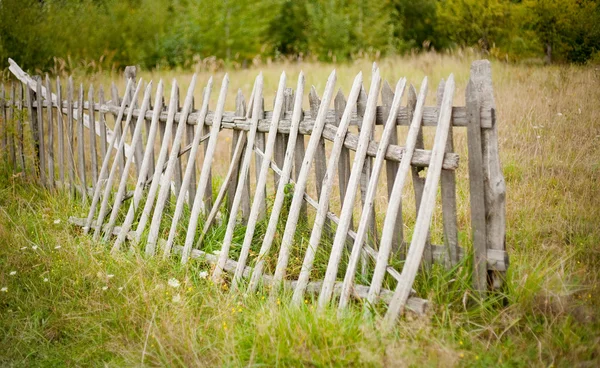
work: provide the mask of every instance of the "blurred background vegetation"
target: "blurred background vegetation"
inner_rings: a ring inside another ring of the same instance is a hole
[[[364,57],[377,58],[387,55],[434,50],[442,51],[473,47],[489,56],[509,61],[586,63],[600,60],[600,8],[597,1],[587,0],[310,0],[303,1],[281,0],[0,0],[0,68],[7,67],[7,58],[11,57],[26,69],[57,72],[83,66],[94,71],[136,64],[146,69],[188,67],[206,64],[244,67],[254,63],[282,60],[312,60],[342,62]]]

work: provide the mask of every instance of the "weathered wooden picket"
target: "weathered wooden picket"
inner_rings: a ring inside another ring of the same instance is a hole
[[[270,295],[277,298],[282,287],[292,291],[291,304],[302,304],[306,293],[317,293],[319,310],[330,304],[336,294],[340,311],[347,307],[352,298],[366,301],[365,313],[370,314],[375,303],[388,304],[385,320],[390,326],[405,308],[423,314],[428,302],[414,294],[412,287],[418,270],[436,261],[450,268],[466,255],[473,255],[473,284],[481,293],[500,286],[509,261],[505,249],[505,188],[499,161],[495,107],[489,61],[474,61],[466,93],[466,106],[452,106],[456,89],[453,74],[437,90],[437,106],[425,106],[429,80],[424,78],[418,91],[402,77],[393,88],[383,80],[374,64],[369,91],[364,90],[362,72],[356,76],[347,98],[340,91],[335,96],[336,72],[331,72],[321,99],[313,86],[308,94],[310,110],[302,110],[306,82],[301,72],[295,89],[287,88],[286,73],[281,75],[272,111],[263,111],[263,74],[257,76],[247,106],[241,91],[237,91],[235,112],[225,111],[229,77],[223,77],[214,111],[208,107],[214,80],[207,81],[199,111],[194,108],[195,75],[181,104],[177,82],[173,81],[167,107],[164,101],[164,83],[159,81],[152,100],[153,83],[136,80],[135,68],[126,68],[127,87],[122,98],[113,83],[110,101],[105,101],[104,91],[88,88],[87,100],[83,84],[76,92],[70,77],[64,102],[61,81],[31,77],[9,59],[12,74],[18,81],[1,86],[2,149],[12,170],[37,179],[51,190],[69,190],[89,205],[87,216],[70,220],[95,238],[111,242],[112,252],[118,252],[126,242],[140,246],[148,256],[179,254],[183,263],[198,257],[213,264],[212,281],[230,283],[230,289],[251,294],[261,285],[269,285]],[[453,128],[467,128],[472,253],[458,243],[456,172],[460,157],[454,152]],[[402,192],[411,175],[417,211],[411,236],[406,236],[402,213]],[[374,205],[384,163],[386,170],[388,200],[383,227],[378,227]],[[444,245],[431,244],[429,233],[440,185]],[[203,243],[219,216],[227,220],[219,252],[203,251]],[[220,130],[232,130],[231,157],[216,157]],[[213,193],[213,163],[227,159],[229,165],[217,193]],[[329,257],[323,279],[312,279],[317,254],[325,251]],[[300,247],[303,261],[296,280],[289,280],[289,261]],[[311,232],[307,246],[299,246],[295,237],[302,223]],[[435,137],[431,151],[424,148],[423,127],[435,128]],[[337,175],[341,211],[333,214],[331,204]],[[405,145],[398,145],[398,126],[408,126]],[[318,199],[307,189],[313,174]],[[186,227],[184,243],[177,245],[180,226]],[[233,239],[238,226],[245,226],[243,239]],[[384,126],[378,142],[374,140],[375,125]],[[268,195],[268,176],[273,174],[275,183]],[[166,207],[173,211],[169,219],[164,216]],[[268,267],[268,256],[275,254],[274,262]],[[267,228],[256,233],[261,221]],[[259,243],[258,255],[251,251]],[[401,107],[404,95],[409,103]],[[308,216],[307,205],[315,209]],[[358,134],[348,129],[356,125]]]

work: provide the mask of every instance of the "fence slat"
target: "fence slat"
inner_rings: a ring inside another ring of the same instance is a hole
[[[161,146],[152,181],[146,197],[146,201],[136,228],[134,242],[132,242],[132,246],[139,241],[149,219],[154,205],[157,194],[159,194],[159,188],[162,190],[163,183],[160,177],[169,175],[169,179],[165,179],[165,186],[170,184],[173,168],[173,163],[170,168],[168,162],[163,174],[162,170],[168,155],[170,160],[169,147],[173,130],[173,126],[177,109],[177,82],[173,80],[168,109],[168,118],[164,125],[162,124],[159,125],[160,129],[164,129],[162,136]],[[164,210],[164,200],[161,200],[162,207]],[[171,188],[164,189],[168,192]],[[119,240],[124,241],[124,238]],[[161,98],[163,102],[165,100]],[[161,106],[164,104],[161,102]]]
[[[35,177],[39,175],[37,171],[39,170],[39,145],[38,138],[39,140],[38,131],[37,114],[33,106],[35,96],[35,92],[31,84],[27,84],[27,106],[33,142],[34,149],[32,173],[33,177]]]
[[[191,207],[194,202],[196,191],[196,159],[194,158],[192,162],[189,161],[190,156],[188,154],[188,165],[192,164],[192,168],[190,172],[190,178],[187,184],[182,182],[182,185],[185,189],[185,193],[187,190],[187,196],[186,196],[188,204]],[[196,125],[189,124],[188,125],[186,121],[186,141],[188,145],[192,144],[195,136],[194,130]],[[195,111],[195,99],[192,99],[191,111]],[[203,129],[204,125],[205,124],[196,124],[199,131]],[[184,174],[188,172],[187,165]],[[200,121],[197,122],[200,123]]]
[[[2,140],[1,139],[2,145],[2,152],[6,152],[7,143],[8,139],[8,123],[6,115],[5,105],[7,104],[6,100],[5,91],[5,87],[4,83],[0,83],[0,114],[2,118],[3,125]]]
[[[318,302],[318,308],[322,310],[330,301],[337,274],[339,264],[349,228],[350,219],[352,214],[356,195],[359,185],[362,180],[363,167],[366,159],[366,153],[369,142],[371,138],[372,129],[375,119],[375,114],[381,81],[378,68],[373,73],[369,94],[366,105],[359,142],[353,163],[346,195],[342,208],[340,218],[329,259],[326,273],[323,281],[323,285]],[[360,103],[360,95],[357,103]]]
[[[401,208],[402,192],[409,172],[411,159],[418,141],[419,133],[421,131],[423,111],[428,88],[428,81],[425,76],[421,85],[419,95],[415,100],[413,119],[409,129],[406,141],[406,154],[401,161],[399,169],[394,179],[394,185],[392,189],[392,196],[387,208],[384,223],[383,231],[372,279],[367,298],[367,303],[373,303],[379,295],[386,270],[388,266],[389,257],[393,244],[393,235],[396,230],[396,219]],[[344,281],[344,289],[349,288],[352,281],[352,275],[347,272]],[[369,313],[369,308],[365,308],[365,312]],[[340,301],[340,308],[345,307]]]
[[[119,251],[121,245],[130,229],[135,217],[136,211],[142,198],[144,188],[146,181],[146,177],[153,163],[153,156],[154,152],[150,148],[154,146],[154,144],[158,128],[158,122],[161,110],[160,108],[163,95],[163,81],[160,80],[156,91],[155,104],[156,108],[154,108],[147,138],[146,146],[144,152],[144,157],[141,166],[140,174],[138,176],[132,199],[127,214],[123,223],[121,226],[121,230],[111,250],[113,254]]]
[[[454,77],[451,73],[446,83],[444,95],[440,109],[440,115],[433,146],[431,163],[428,170],[420,209],[418,214],[414,232],[403,269],[391,302],[385,316],[384,325],[389,328],[396,320],[398,316],[403,310],[412,288],[415,277],[420,265],[429,231],[431,219],[434,210],[438,184],[440,179],[443,158],[448,136],[448,132],[451,120],[452,104],[455,88]]]
[[[45,158],[46,152],[44,134],[45,136],[45,130],[43,118],[43,112],[42,103],[43,99],[41,89],[41,77],[37,76],[36,79],[36,106],[38,130],[37,131],[38,135],[39,153],[39,163],[40,177],[42,185],[47,186],[46,173],[46,162]]]
[[[174,165],[173,179],[174,187],[174,194],[176,198],[181,190],[182,174],[182,170],[181,159],[179,155],[179,147],[177,151],[177,156]],[[182,114],[182,109],[180,103],[180,95],[179,86],[177,89],[177,97],[176,95],[178,110]],[[184,130],[186,122],[184,120],[183,125]],[[177,143],[180,148],[181,145],[181,141]],[[172,142],[172,148],[175,144],[175,141]],[[173,137],[174,141],[177,135],[177,134]],[[179,139],[183,141],[183,136]],[[193,95],[191,101],[193,103]]]
[[[278,131],[277,136],[275,143],[274,156],[275,161],[279,167],[283,167],[286,149],[286,144],[288,140],[287,134],[279,133]],[[282,116],[284,116],[293,102],[293,92],[292,88],[286,88],[284,91],[284,96],[283,111]],[[279,180],[280,179],[278,174],[274,173],[274,188],[277,188]],[[273,115],[275,111],[275,107],[273,108]]]
[[[273,278],[273,286],[269,297],[274,298],[278,291],[284,279],[295,232],[300,214],[300,209],[303,201],[311,165],[319,144],[325,123],[327,109],[333,97],[333,93],[337,78],[335,70],[329,76],[324,92],[322,103],[316,116],[314,128],[307,147],[302,164],[302,168],[294,188],[294,192],[284,233],[282,238],[279,255]]]
[[[15,112],[16,108],[15,93],[15,82],[11,81],[10,101],[11,101],[10,105],[9,114],[10,114],[5,124],[10,127],[8,133],[8,141],[10,162],[13,172],[16,171],[16,161],[15,138],[15,123],[16,119]]]
[[[99,115],[100,133],[100,156],[102,159],[106,156],[107,150],[107,137],[106,118],[104,113],[100,111]],[[101,84],[99,88],[98,95],[99,103],[101,106],[105,104],[105,99],[103,86]]]
[[[260,280],[263,270],[266,256],[270,251],[280,218],[284,203],[286,193],[285,193],[292,171],[292,166],[296,163],[297,145],[299,142],[299,137],[298,132],[300,123],[302,119],[302,101],[304,93],[305,80],[304,75],[301,71],[298,78],[292,110],[291,125],[288,137],[288,142],[282,170],[266,231],[261,246],[255,267],[247,289],[247,293],[254,292]]]
[[[113,133],[110,139],[110,143],[107,148],[108,150],[105,156],[104,155],[102,166],[99,175],[98,185],[95,188],[87,218],[83,230],[85,235],[88,233],[93,221],[96,208],[102,192],[102,186],[106,185],[105,180],[107,177],[108,171],[108,167],[110,163],[111,151],[115,148],[115,157],[111,169],[115,164],[119,165],[119,159],[121,151],[115,145],[117,139],[123,131],[121,123],[127,103],[124,99],[120,106],[119,111],[115,120],[115,124]],[[126,94],[128,94],[132,86],[132,82],[128,82],[126,86]],[[72,83],[70,78],[69,83],[68,93],[71,97],[72,90]],[[69,106],[68,111],[73,111]],[[118,103],[118,96],[115,101]],[[67,105],[71,106],[69,101]],[[68,99],[70,102],[71,98]]]
[[[231,180],[231,185],[229,185],[227,196],[227,212],[230,213],[232,207],[233,201],[237,187],[238,177],[240,168],[239,163],[234,165]],[[247,223],[248,218],[250,211],[250,181],[248,177],[246,180],[244,189],[245,193],[242,198],[241,211],[243,222]],[[236,98],[236,116],[242,117],[246,117],[246,107],[244,97],[240,88],[238,91]],[[231,162],[238,161],[233,159],[236,154],[237,144],[243,134],[245,136],[242,131],[234,130],[232,132],[232,141]],[[247,140],[244,137],[244,142]]]
[[[63,191],[66,187],[65,178],[65,153],[64,140],[65,142],[64,131],[63,115],[62,104],[62,89],[59,76],[56,79],[56,85],[57,107],[58,105],[57,114],[57,128],[58,150],[58,156],[59,178]]]
[[[18,109],[18,113],[16,121],[17,125],[17,136],[18,160],[24,176],[26,175],[26,163],[24,147],[24,132],[23,127],[24,119],[23,110],[24,106],[23,95],[23,85],[21,82],[17,82],[17,95],[16,95],[18,103],[17,107]]]
[[[192,141],[192,146],[189,155],[187,164],[182,183],[183,188],[194,187],[194,193],[196,190],[196,182],[192,180],[192,175],[195,171],[195,163],[204,126],[204,120],[205,116],[208,112],[208,106],[212,89],[212,76],[204,89],[202,105],[198,120],[198,126]],[[185,197],[183,189],[179,194],[176,204],[171,223],[167,242],[164,249],[163,258],[167,258],[170,254],[175,237],[177,233],[179,220],[183,212]],[[192,213],[190,217],[190,222],[194,221],[198,221],[197,218],[199,214],[194,214],[194,209],[199,212],[198,205],[195,205],[196,199],[193,202]],[[217,109],[222,112],[225,99],[223,98],[218,101]],[[215,117],[220,119],[219,114],[216,114]],[[226,83],[221,86],[226,88]],[[196,229],[194,228],[194,234]]]
[[[119,165],[118,159],[112,163],[110,172],[106,181],[101,205],[96,222],[93,236],[94,240],[98,240],[102,229],[103,222],[108,210],[108,203],[113,184],[116,177],[117,168]],[[125,143],[128,128],[132,119],[132,113],[133,109],[131,104],[125,123],[121,129],[121,132],[117,149],[117,152],[121,152]],[[134,101],[141,89],[141,82],[136,88],[133,99],[124,98],[124,103]],[[122,176],[126,176],[128,173],[123,169],[121,172]]]
[[[50,188],[54,187],[55,176],[54,169],[54,131],[53,120],[52,93],[50,79],[48,75],[46,75],[46,91],[47,113],[48,124],[47,128],[48,132],[48,145],[47,147],[48,159],[47,163],[48,167],[48,183]]]
[[[470,199],[471,211],[471,220],[474,256],[473,269],[473,285],[476,290],[487,290],[487,255],[486,232],[484,178],[483,166],[482,143],[480,120],[480,113],[481,105],[473,81],[469,80],[466,91],[466,104],[470,123],[467,129]]]
[[[346,192],[350,175],[350,150],[344,146],[342,146],[338,163],[338,175],[340,199],[340,206],[343,206],[343,202]],[[347,104],[345,97],[340,89],[337,94],[334,101],[334,105],[336,116],[336,124],[339,130],[339,125]],[[349,230],[354,230],[354,225],[353,216],[351,217]],[[353,244],[348,241],[348,248]]]
[[[160,225],[166,203],[170,194],[171,184],[171,179],[176,171],[176,167],[181,168],[180,164],[179,153],[187,119],[189,114],[192,102],[194,89],[196,84],[197,75],[194,74],[186,95],[178,124],[171,148],[166,169],[160,181],[160,188],[151,223],[145,250],[146,256],[153,256],[155,252],[159,234]],[[175,98],[175,102],[172,101],[177,108],[178,104],[179,89],[174,80]],[[137,233],[140,234],[140,229]]]
[[[111,98],[115,106],[122,106],[122,102],[129,103],[128,99],[126,97],[130,91],[125,90],[124,98],[120,100],[119,96],[118,89],[114,81],[111,85]],[[121,173],[123,171],[124,159],[125,155],[124,150],[120,151],[117,151],[116,155],[116,159],[118,164],[118,169]],[[117,125],[122,129],[122,120],[115,120],[115,130]],[[134,90],[135,86],[134,81],[132,81],[131,89]],[[118,145],[118,139],[114,142]]]
[[[146,172],[146,180],[150,180],[153,176],[155,161],[155,153],[154,140],[152,144],[147,144],[144,148],[144,158],[147,156],[146,149],[150,149],[150,154],[148,154],[148,168]],[[145,123],[145,134],[146,142],[150,141],[150,137],[152,128],[153,113],[151,119],[146,116]],[[148,110],[154,112],[154,110],[160,111],[162,106],[159,104],[153,104],[151,97],[149,105]],[[157,101],[160,103],[160,100],[154,100]],[[141,165],[143,166],[143,161]]]
[[[89,129],[90,160],[91,164],[90,169],[91,173],[92,186],[94,189],[97,184],[98,176],[97,151],[96,142],[96,134],[95,129]],[[94,99],[94,90],[93,85],[90,85],[88,93],[88,109],[90,120],[91,122],[95,122]]]
[[[233,239],[233,235],[237,219],[237,214],[240,206],[246,179],[247,179],[254,145],[256,140],[256,129],[259,120],[263,115],[263,76],[261,72],[255,80],[254,89],[252,100],[252,127],[247,136],[247,144],[242,163],[236,191],[231,211],[229,215],[225,236],[220,251],[218,259],[211,277],[213,281],[220,282],[224,264],[228,258],[229,250]],[[260,216],[261,207],[259,206],[255,212],[253,205],[249,218],[249,224],[252,219],[253,212]],[[184,246],[184,252],[185,260],[182,256],[182,262],[187,261],[188,253]],[[260,188],[255,191],[255,197],[258,195]],[[186,239],[186,247],[187,245],[187,237]]]
[[[129,171],[131,164],[134,159],[134,155],[127,157],[123,174],[121,177],[114,199],[112,208],[108,223],[104,231],[104,240],[107,241],[111,234],[121,207],[127,186],[127,182],[129,178]],[[147,84],[143,98],[139,116],[136,122],[131,143],[132,150],[137,151],[137,147],[142,145],[142,128],[144,124],[144,120],[143,115],[148,108],[151,95],[152,82]],[[137,177],[141,176],[138,171]]]
[[[400,201],[396,222],[395,230],[393,234],[392,243],[392,250],[397,251],[400,249],[403,243],[403,231],[402,208],[402,202]],[[386,160],[386,175],[387,181],[388,203],[390,203],[392,199],[392,192],[397,172],[399,167],[399,163],[388,160]],[[384,81],[381,93],[383,106],[387,109],[390,109],[395,95],[387,81]],[[396,127],[391,133],[389,145],[398,145],[398,132]],[[389,119],[390,112],[388,111],[387,118]]]
[[[270,163],[272,156],[277,162],[276,149],[277,140],[284,139],[278,135],[277,131],[284,104],[284,96],[286,81],[286,74],[282,73],[276,95],[271,123],[271,127],[268,134],[262,163],[250,214],[246,229],[242,246],[238,260],[238,264],[231,285],[231,290],[235,290],[245,268],[250,248],[252,244],[254,232],[259,218],[259,212],[260,208],[266,199],[266,184]],[[280,149],[285,146],[279,146]]]
[[[330,155],[322,191],[319,197],[318,207],[309,242],[304,258],[297,285],[294,291],[292,299],[292,304],[297,305],[301,305],[313,265],[315,256],[319,246],[329,205],[331,193],[333,191],[335,172],[338,168],[339,161],[343,151],[343,142],[349,126],[351,113],[357,101],[362,83],[362,72],[355,77],[349,96],[349,103],[345,105],[344,110],[341,114],[335,140]],[[336,99],[336,107],[342,107],[339,103],[339,97],[342,92],[338,92]]]
[[[406,85],[406,79],[402,78],[397,82],[393,100],[390,106],[390,117],[384,128],[372,170],[368,185],[357,233],[348,262],[341,295],[340,294],[339,308],[342,309],[346,307],[354,281],[354,277],[365,239],[368,229],[369,222],[374,212],[374,203],[378,185],[378,181],[384,162],[385,152],[392,136],[396,135],[396,128],[394,116],[397,114]]]
[[[80,84],[78,104],[77,133],[78,157],[79,178],[81,190],[81,194],[83,203],[85,203],[87,199],[87,181],[86,176],[85,153],[84,128],[83,116],[84,112],[83,104],[84,100],[84,88],[83,83]]]

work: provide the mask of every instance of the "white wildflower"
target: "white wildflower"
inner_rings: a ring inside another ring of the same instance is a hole
[[[50,280],[48,278],[44,278],[43,281],[43,282],[47,282]]]
[[[54,224],[60,224],[61,220],[60,219],[56,219],[55,221],[54,219]]]
[[[37,250],[38,246],[37,245],[33,245],[32,248],[33,250]]]
[[[540,139],[542,137],[538,135],[538,136],[535,137],[538,139]]]
[[[54,247],[54,249],[58,249],[57,250],[62,248],[60,247],[62,246],[58,245]]]
[[[212,252],[214,253],[212,254],[216,255],[220,255],[221,251],[220,250],[216,250]]]
[[[22,250],[26,250],[28,248],[26,246],[24,247],[19,248]]]
[[[173,303],[177,303],[181,302],[181,297],[179,293],[177,294],[172,297],[172,301]]]
[[[8,292],[8,288],[6,287],[2,287],[0,290],[0,292]]]
[[[114,277],[114,274],[107,274],[107,278],[109,278],[109,279]]]
[[[106,291],[108,288],[108,286],[103,286],[102,289],[104,291]]]
[[[180,282],[176,279],[174,278],[172,278],[168,280],[168,285],[174,288],[176,288],[180,286]]]
[[[206,279],[208,275],[208,272],[207,271],[203,271],[199,273],[199,277],[202,279]]]
[[[16,275],[17,272],[16,271],[12,271],[8,274],[11,276],[12,276]]]
[[[559,112],[558,111],[557,116],[562,116],[563,114]]]
[[[120,287],[119,286],[118,291],[122,291],[123,289],[123,287]]]

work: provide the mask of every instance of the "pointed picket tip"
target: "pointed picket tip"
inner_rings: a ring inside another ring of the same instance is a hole
[[[378,71],[378,66],[376,62],[373,62],[372,66],[372,70],[373,74],[377,69]]]

